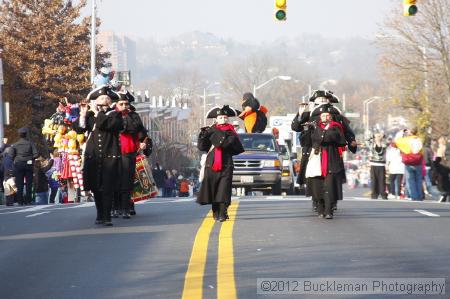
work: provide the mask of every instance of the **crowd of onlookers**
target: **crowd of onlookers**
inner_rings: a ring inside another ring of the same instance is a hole
[[[158,197],[184,197],[193,196],[198,190],[200,184],[197,178],[192,174],[188,177],[174,169],[175,170],[167,170],[160,166],[161,165],[156,161],[155,166],[152,170],[152,174],[156,184],[158,188]]]
[[[408,130],[403,130],[399,132],[392,138],[385,139],[384,133],[375,133],[369,143],[367,154],[369,159],[370,171],[370,178],[369,185],[371,189],[371,198],[375,199],[379,197],[383,199],[394,198],[404,198],[416,201],[424,200],[425,198],[438,200],[442,202],[449,201],[450,189],[450,183],[449,179],[450,169],[450,157],[447,138],[441,137],[437,140],[433,140],[427,139],[423,142],[419,135],[416,128]],[[354,186],[357,184],[352,176],[350,182]],[[359,172],[364,171],[364,167],[358,170]],[[350,171],[351,175],[357,171]]]
[[[52,153],[50,159],[46,159],[39,155],[33,143],[28,140],[27,135],[27,129],[19,130],[19,140],[12,145],[8,144],[8,140],[4,137],[2,149],[0,147],[0,180],[3,182],[0,187],[0,192],[4,200],[6,205],[11,206],[15,204],[22,205],[58,203],[63,203],[67,193],[65,186],[61,184],[59,180],[61,161],[57,149]]]

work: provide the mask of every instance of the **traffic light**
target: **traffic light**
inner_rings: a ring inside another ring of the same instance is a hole
[[[277,21],[286,21],[286,0],[275,0],[275,17]]]
[[[416,5],[417,0],[403,0],[403,9],[404,7],[403,15],[406,16],[414,16],[418,11],[418,9]]]

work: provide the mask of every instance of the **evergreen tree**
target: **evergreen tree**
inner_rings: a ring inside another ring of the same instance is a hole
[[[11,125],[6,128],[6,135],[15,139],[17,128],[28,125],[34,127],[33,131],[37,133],[44,119],[53,113],[59,99],[66,97],[73,101],[86,96],[90,88],[90,18],[87,17],[80,21],[80,11],[86,4],[85,0],[80,1],[76,6],[71,0],[4,0],[0,7],[0,45],[3,49],[4,68],[5,78],[4,99],[10,102],[11,112]],[[105,65],[105,60],[109,57],[109,53],[101,53],[97,48],[97,69]]]

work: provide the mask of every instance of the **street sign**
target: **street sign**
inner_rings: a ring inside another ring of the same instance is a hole
[[[358,118],[360,117],[360,113],[356,112],[346,112],[345,115],[346,117],[351,118]]]

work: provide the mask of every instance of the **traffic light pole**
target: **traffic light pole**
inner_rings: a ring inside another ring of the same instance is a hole
[[[3,75],[2,53],[2,49],[0,49],[0,146],[3,147],[4,133],[4,120],[3,116],[4,112],[4,107],[3,96],[2,98],[4,80]]]
[[[96,0],[92,0],[92,4],[91,29],[91,79],[91,84],[93,87],[96,73]]]

